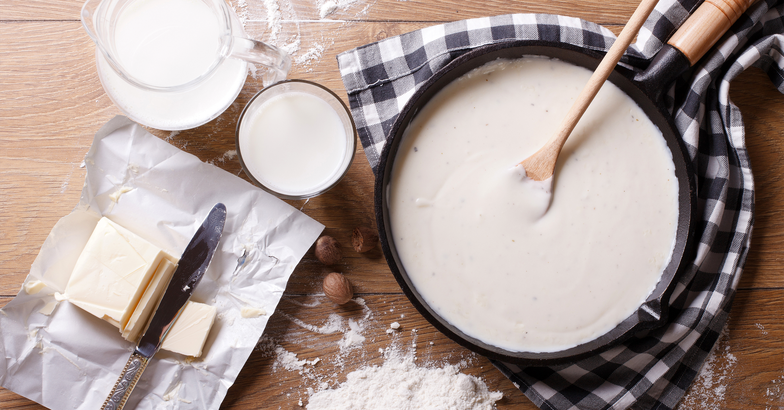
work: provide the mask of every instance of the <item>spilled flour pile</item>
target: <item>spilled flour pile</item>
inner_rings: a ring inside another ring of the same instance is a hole
[[[418,360],[416,352],[419,336],[416,329],[405,330],[395,319],[404,319],[405,315],[385,319],[383,325],[375,320],[374,313],[362,298],[354,298],[354,310],[349,315],[330,313],[317,324],[308,323],[289,314],[279,314],[298,327],[289,328],[281,341],[264,335],[255,349],[263,355],[273,359],[272,372],[284,372],[277,377],[283,383],[291,383],[292,388],[285,396],[296,400],[297,406],[311,410],[494,410],[496,401],[502,399],[502,393],[490,391],[482,379],[460,371],[472,365],[473,355],[452,358],[461,360],[455,364],[439,361]],[[306,310],[320,306],[320,301],[305,303],[284,297],[282,304],[295,304],[304,317],[314,318]],[[366,343],[378,343],[377,336],[387,341],[377,352],[367,349]],[[309,361],[281,346],[282,342],[309,356]],[[434,341],[424,342],[427,350],[434,345]],[[321,357],[314,357],[314,352],[321,352]],[[347,367],[351,367],[353,371],[347,374]],[[314,333],[324,336],[313,337]]]
[[[311,393],[307,406],[307,410],[368,409],[406,409],[415,410],[434,409],[457,410],[492,410],[503,395],[499,392],[490,392],[485,384],[481,379],[461,373],[458,367],[453,365],[422,367],[416,365],[413,351],[403,355],[397,348],[388,348],[385,353],[384,365],[364,367],[347,375],[347,380],[335,388]]]

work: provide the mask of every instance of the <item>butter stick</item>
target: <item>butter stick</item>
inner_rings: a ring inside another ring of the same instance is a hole
[[[101,218],[80,256],[66,288],[64,297],[73,304],[117,327],[125,339],[135,343],[146,328],[156,308],[176,269],[178,260],[161,249],[106,218]],[[195,302],[188,302],[160,348],[173,352],[196,357],[200,356],[216,315],[215,307]]]
[[[106,218],[101,218],[88,241],[77,262],[66,288],[65,297],[72,303],[99,318],[109,321],[123,330],[162,260],[176,261],[176,259],[158,247]]]
[[[175,264],[165,258],[159,265],[153,278],[150,282],[138,303],[122,332],[122,336],[127,340],[135,343],[146,326],[152,313],[157,306],[176,268]]]
[[[196,302],[189,301],[163,341],[161,348],[168,351],[189,356],[197,357],[201,356],[204,345],[216,316],[216,307]]]

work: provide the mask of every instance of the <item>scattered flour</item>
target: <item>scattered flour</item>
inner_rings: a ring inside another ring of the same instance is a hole
[[[776,379],[772,380],[766,388],[765,395],[767,403],[765,409],[766,410],[779,409],[782,402],[784,402],[784,376],[781,376]]]
[[[282,49],[291,55],[293,65],[292,69],[309,72],[313,71],[313,64],[322,59],[328,47],[334,44],[335,39],[345,34],[346,29],[356,23],[354,21],[367,14],[371,6],[377,0],[312,0],[310,11],[306,3],[297,3],[296,11],[292,0],[265,0],[250,3],[246,0],[230,0],[236,15],[245,28],[249,22],[257,21],[261,17],[266,25],[266,30],[262,37],[256,33],[250,37],[266,42]],[[321,30],[321,39],[308,39],[308,44],[303,46],[300,25],[303,21],[310,24],[322,21],[330,25]],[[258,67],[250,64],[250,74],[255,79],[259,77]],[[317,14],[320,20],[309,20],[300,18],[300,14],[310,15]],[[340,10],[346,20],[336,20],[329,17]],[[307,47],[306,51],[300,53],[301,47]]]
[[[364,326],[361,326],[359,323],[352,319],[348,320],[349,329],[345,333],[340,345],[341,349],[349,349],[355,346],[361,346],[366,339],[362,334],[364,330]]]
[[[366,339],[363,333],[368,322],[372,317],[372,312],[367,306],[362,298],[357,298],[353,301],[363,307],[363,315],[359,320],[351,319],[345,319],[341,316],[335,313],[330,314],[325,323],[320,326],[312,325],[290,315],[284,314],[285,317],[301,327],[315,333],[326,334],[343,333],[343,337],[339,343],[341,353],[362,346]]]
[[[737,363],[737,357],[730,352],[730,337],[728,327],[726,323],[723,331],[705,362],[698,376],[682,401],[679,408],[683,410],[710,408],[723,408],[727,387],[732,380],[731,376]]]
[[[295,64],[305,65],[310,64],[315,61],[321,58],[325,50],[325,46],[321,44],[316,44],[305,53],[299,56],[294,59]]]
[[[319,11],[319,18],[324,19],[339,10],[346,11],[358,2],[360,0],[318,0],[317,6]]]
[[[323,334],[330,334],[338,332],[344,328],[342,324],[343,318],[339,315],[334,313],[329,315],[326,323],[321,326],[310,325],[299,319],[289,315],[282,314],[287,318],[299,326],[313,332]]]
[[[461,373],[458,366],[448,364],[441,367],[433,366],[417,366],[414,351],[403,354],[397,348],[389,348],[384,351],[385,361],[382,366],[366,366],[347,374],[347,380],[335,388],[309,392],[310,396],[306,408],[310,410],[367,409],[405,409],[416,410],[433,409],[458,410],[490,410],[495,408],[495,402],[502,398],[501,392],[491,392],[480,378]]]
[[[416,352],[418,334],[415,329],[410,330],[411,343],[405,352],[400,347],[404,334],[396,331],[386,348],[377,349],[384,364],[371,366],[365,365],[348,374],[346,381],[341,380],[347,357],[356,363],[358,353],[364,362],[379,357],[364,351],[356,352],[352,348],[361,347],[367,340],[365,334],[374,324],[373,313],[362,298],[356,298],[353,302],[362,307],[362,311],[355,311],[352,317],[344,317],[336,313],[330,314],[322,323],[312,324],[287,314],[282,315],[301,328],[305,333],[290,332],[284,337],[286,345],[312,352],[322,348],[309,345],[314,339],[310,332],[326,335],[342,333],[342,339],[329,341],[332,353],[322,358],[300,359],[297,354],[281,346],[281,342],[264,335],[255,348],[264,357],[273,358],[272,372],[287,371],[296,373],[299,380],[299,392],[292,391],[286,394],[298,406],[313,410],[382,409],[395,410],[399,409],[418,410],[428,409],[461,410],[495,410],[495,402],[502,398],[501,392],[491,392],[482,379],[461,373],[461,369],[471,365],[473,358],[463,358],[456,364],[427,362],[423,364],[417,361]],[[305,303],[289,300],[300,307],[314,307],[320,303]]]
[[[291,371],[302,371],[306,365],[315,366],[320,361],[319,357],[309,361],[307,360],[298,360],[296,354],[288,351],[279,345],[275,347],[276,360],[273,365],[273,371],[274,371],[281,367]]]
[[[232,160],[238,157],[236,156],[238,155],[236,150],[229,150],[224,153],[218,160],[219,162],[223,163],[228,160]]]
[[[165,139],[165,141],[169,142],[174,138],[181,132],[179,131],[172,131]]]
[[[232,5],[239,20],[242,25],[244,26],[248,19],[248,6],[246,0],[237,0],[232,2]]]
[[[321,19],[323,19],[335,12],[337,10],[338,6],[337,2],[333,0],[329,0],[324,2],[319,5],[319,15]]]
[[[277,0],[264,0],[263,2],[265,7],[267,11],[267,25],[270,32],[270,40],[277,40],[279,34],[282,28],[282,16],[279,4]]]

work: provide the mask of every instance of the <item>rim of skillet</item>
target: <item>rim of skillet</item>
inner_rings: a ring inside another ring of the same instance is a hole
[[[383,253],[392,273],[406,296],[421,314],[437,329],[462,346],[492,359],[524,366],[568,363],[597,354],[617,345],[631,337],[662,326],[667,323],[669,300],[678,278],[691,264],[697,219],[696,176],[685,145],[673,121],[660,101],[654,101],[645,91],[646,84],[633,81],[634,71],[617,66],[608,80],[617,86],[634,100],[661,131],[672,154],[678,185],[679,216],[672,256],[655,289],[634,313],[608,332],[594,339],[565,350],[550,352],[511,351],[494,346],[467,335],[437,314],[416,290],[398,256],[391,232],[389,220],[388,198],[391,174],[397,150],[408,126],[419,111],[445,86],[473,69],[497,59],[512,59],[527,56],[543,56],[558,59],[594,71],[604,53],[562,43],[537,40],[513,40],[481,46],[458,57],[436,72],[419,86],[399,114],[387,135],[377,170],[374,193],[374,208]]]

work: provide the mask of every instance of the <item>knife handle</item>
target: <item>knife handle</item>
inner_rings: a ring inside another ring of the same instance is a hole
[[[135,351],[130,357],[121,375],[114,386],[113,390],[109,395],[101,408],[103,410],[120,410],[122,409],[134,388],[147,366],[149,359]]]

